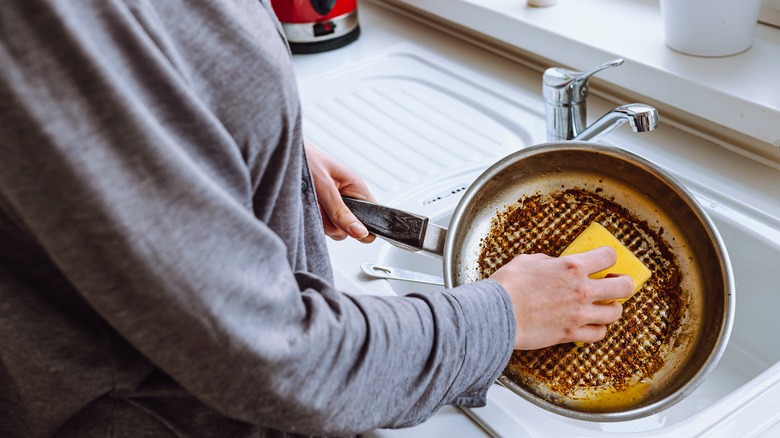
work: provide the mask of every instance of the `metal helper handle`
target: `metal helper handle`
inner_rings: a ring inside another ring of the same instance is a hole
[[[433,285],[444,286],[443,278],[438,276],[392,267],[371,263],[363,263],[361,266],[362,271],[367,275],[376,278],[396,280],[413,282]]]

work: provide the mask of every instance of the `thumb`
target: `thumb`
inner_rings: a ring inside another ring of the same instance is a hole
[[[333,224],[338,228],[345,232],[351,237],[360,240],[368,237],[369,233],[367,229],[357,218],[345,204],[338,190],[334,187],[322,191],[320,203],[325,213]]]

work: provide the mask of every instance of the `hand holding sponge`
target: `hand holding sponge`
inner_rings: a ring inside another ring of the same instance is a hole
[[[604,246],[612,247],[617,252],[617,261],[613,266],[604,270],[589,275],[589,278],[597,279],[606,277],[609,273],[616,274],[624,274],[628,275],[632,278],[634,285],[634,293],[636,293],[651,276],[651,271],[626,247],[604,227],[597,222],[593,222],[563,251],[561,255],[566,255],[580,253]],[[621,304],[628,299],[618,300]]]

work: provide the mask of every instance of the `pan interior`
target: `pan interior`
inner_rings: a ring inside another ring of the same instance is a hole
[[[610,420],[603,413],[616,415],[615,420],[644,415],[661,403],[672,403],[692,390],[700,370],[707,365],[723,326],[725,287],[716,249],[698,211],[676,186],[642,161],[610,148],[588,148],[568,145],[525,150],[499,162],[478,179],[456,209],[448,242],[453,255],[452,280],[455,285],[475,281],[490,274],[497,266],[486,269],[484,251],[497,223],[507,220],[507,214],[524,202],[537,201],[539,206],[534,226],[522,228],[509,247],[499,249],[497,258],[506,261],[518,253],[542,252],[555,257],[593,220],[602,223],[650,267],[654,274],[643,289],[624,305],[624,315],[602,342],[578,347],[571,343],[531,352],[515,352],[501,380],[506,386],[532,402],[559,413],[584,419]],[[641,363],[629,375],[608,374],[617,369],[630,369],[622,361],[636,359],[643,354]],[[663,334],[663,345],[653,345],[653,355],[644,354],[644,348]],[[678,311],[680,317],[663,319],[658,316]],[[609,210],[615,206],[624,210],[622,215],[611,214]],[[571,199],[567,204],[558,204],[563,199]]]

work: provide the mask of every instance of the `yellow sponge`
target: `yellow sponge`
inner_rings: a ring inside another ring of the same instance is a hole
[[[608,274],[627,274],[632,278],[634,285],[634,294],[638,291],[651,275],[651,271],[627,248],[604,227],[597,222],[593,222],[563,251],[561,255],[575,254],[585,252],[599,247],[606,246],[612,247],[617,252],[617,261],[615,265],[604,270],[591,274],[588,278],[603,278]],[[622,304],[628,299],[617,300]]]

